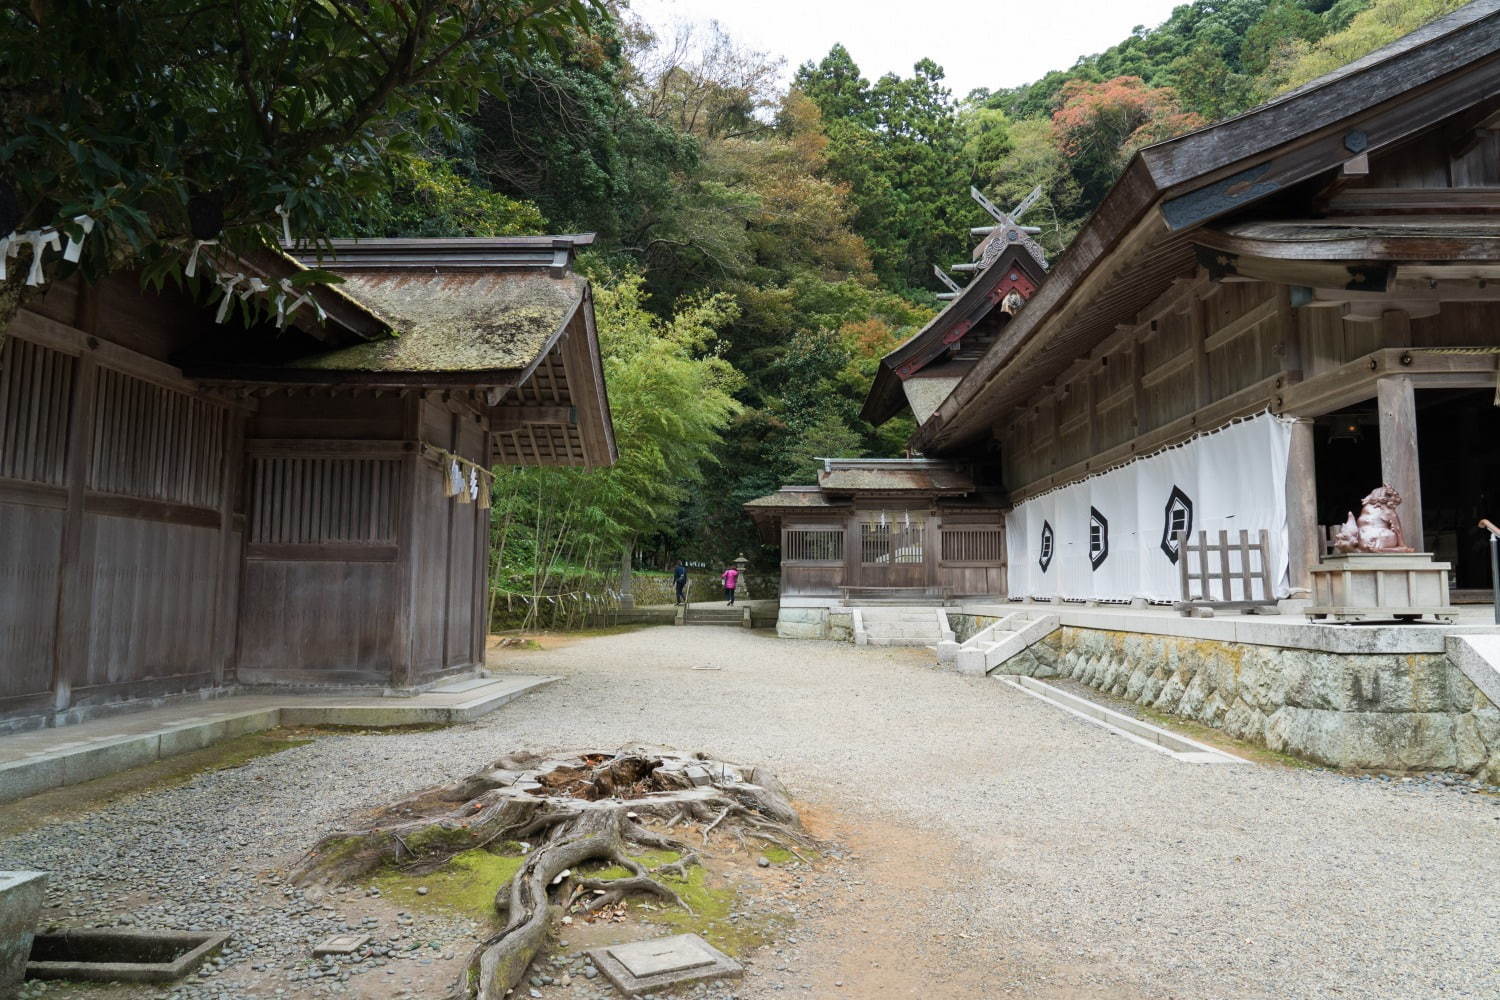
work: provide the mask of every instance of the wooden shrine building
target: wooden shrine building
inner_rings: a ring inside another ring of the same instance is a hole
[[[1008,574],[995,596],[1080,600],[1177,599],[1180,534],[1266,532],[1266,600],[1303,594],[1329,533],[1380,482],[1396,488],[1410,544],[1452,564],[1450,584],[1458,599],[1490,588],[1485,542],[1473,525],[1500,509],[1500,1],[1480,0],[1283,97],[1229,120],[1139,151],[1074,242],[1006,321],[988,328],[979,357],[964,346],[977,322],[932,369],[942,389],[903,394],[920,422],[912,448],[989,474],[1005,492]],[[878,375],[865,410],[871,420],[886,419],[902,405],[895,387],[917,380],[900,355]],[[992,269],[975,276],[969,287],[1003,287]]]
[[[918,602],[992,593],[1004,583],[1004,542],[1000,526],[998,499],[987,495],[967,471],[948,462],[926,459],[825,459],[816,486],[790,486],[745,504],[765,539],[781,546],[781,607],[830,607],[850,598],[906,599]]]
[[[212,261],[213,269],[263,301],[262,320],[249,327],[216,324],[216,303],[173,291],[147,292],[135,275],[118,275],[95,285],[57,279],[38,292],[5,331],[0,361],[0,729],[77,718],[98,706],[240,683],[411,688],[482,665],[486,625],[489,469],[496,465],[609,466],[616,457],[587,281],[572,271],[573,255],[592,237],[336,241],[332,257],[317,262],[345,280],[317,287],[276,326],[271,294],[305,263],[282,253]]]

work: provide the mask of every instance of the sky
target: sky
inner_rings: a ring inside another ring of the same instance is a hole
[[[836,42],[843,42],[867,79],[873,80],[889,71],[908,77],[916,60],[928,56],[945,69],[948,85],[957,99],[978,87],[998,89],[1032,81],[1052,69],[1067,69],[1082,55],[1097,53],[1124,39],[1137,24],[1155,28],[1184,0],[947,0],[937,3],[914,0],[630,0],[630,7],[659,33],[680,21],[699,22],[718,20],[734,38],[747,46],[785,58],[787,76],[802,62],[821,59]]]

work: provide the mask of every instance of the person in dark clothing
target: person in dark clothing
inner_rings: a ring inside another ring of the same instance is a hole
[[[684,562],[679,559],[673,571],[673,575],[676,597],[675,603],[679,605],[685,604],[685,593],[688,580],[688,574]]]

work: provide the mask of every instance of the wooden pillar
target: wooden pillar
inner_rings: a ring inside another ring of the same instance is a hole
[[[52,681],[55,711],[65,711],[72,703],[71,690],[86,679],[91,626],[94,555],[86,532],[84,506],[86,482],[93,449],[98,368],[91,353],[86,350],[79,357],[70,409],[66,478],[67,498],[62,533]]]
[[[942,584],[939,564],[941,559],[941,518],[934,498],[926,522],[924,533],[925,586],[931,593]]]
[[[1408,545],[1419,551],[1424,551],[1422,509],[1414,387],[1408,376],[1389,376],[1377,379],[1377,387],[1382,481],[1400,493],[1402,503],[1398,512]]]
[[[441,618],[442,637],[440,645],[441,653],[440,670],[449,668],[456,651],[452,649],[451,631],[452,619],[455,612],[452,571],[456,556],[454,541],[460,504],[456,498],[449,503],[444,536],[444,549],[443,600]],[[461,441],[460,414],[452,411],[449,415],[448,449],[455,454],[461,454]]]
[[[238,559],[231,558],[237,553],[233,543],[234,518],[240,486],[246,465],[244,450],[244,415],[238,408],[228,407],[225,412],[220,485],[220,528],[216,556],[216,590],[215,613],[216,652],[213,665],[214,685],[222,685],[227,675],[234,670],[237,645],[238,606],[235,581],[239,580],[243,558],[243,545],[238,549]]]
[[[416,572],[418,509],[423,459],[420,454],[420,432],[422,397],[420,393],[409,392],[402,398],[404,447],[410,450],[401,462],[399,533],[397,544],[397,613],[392,633],[391,682],[394,687],[405,687],[415,683],[415,645],[417,590]]]
[[[1316,565],[1320,557],[1320,541],[1318,536],[1316,472],[1314,454],[1314,422],[1310,419],[1298,419],[1293,423],[1285,487],[1290,588],[1311,590],[1310,569]],[[1293,598],[1311,596],[1293,593]]]
[[[485,664],[485,655],[490,613],[489,590],[490,578],[488,562],[490,549],[490,508],[481,503],[476,503],[475,516],[475,580],[473,634],[471,651],[473,663],[482,668]],[[492,470],[493,443],[490,432],[486,429],[482,433],[480,443],[480,460]],[[481,490],[492,490],[490,483],[481,481]]]

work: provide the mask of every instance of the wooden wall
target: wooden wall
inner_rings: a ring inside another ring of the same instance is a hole
[[[112,281],[88,292],[60,282],[12,322],[0,347],[0,728],[40,724],[56,714],[112,702],[184,692],[225,682],[415,684],[482,663],[489,510],[446,497],[443,470],[423,453],[429,444],[487,466],[491,436],[474,404],[436,393],[335,394],[326,389],[282,389],[238,403],[204,391],[165,360],[189,338],[178,301],[152,298]]]
[[[224,507],[236,474],[227,456],[236,446],[243,415],[227,403],[205,395],[161,359],[173,342],[171,321],[153,328],[148,310],[108,311],[99,303],[117,290],[114,282],[86,295],[60,285],[13,320],[0,351],[0,720],[30,718],[106,702],[183,691],[215,683],[225,675],[237,553],[234,528]]]
[[[411,685],[482,663],[484,596],[487,578],[488,510],[446,496],[444,469],[423,454],[426,444],[486,465],[490,444],[479,414],[467,403],[422,393],[336,396],[317,390],[262,399],[247,441],[247,545],[237,668],[241,681],[264,683]]]
[[[997,512],[956,512],[939,507],[935,513],[930,503],[908,508],[886,505],[836,513],[788,515],[782,524],[781,596],[786,597],[842,597],[845,588],[927,588],[957,596],[1003,596],[1007,593],[1002,516]],[[861,564],[861,526],[873,509],[883,509],[894,520],[909,510],[914,518],[921,518],[922,564],[880,567]],[[843,546],[836,551],[824,542],[830,532],[842,532]]]

